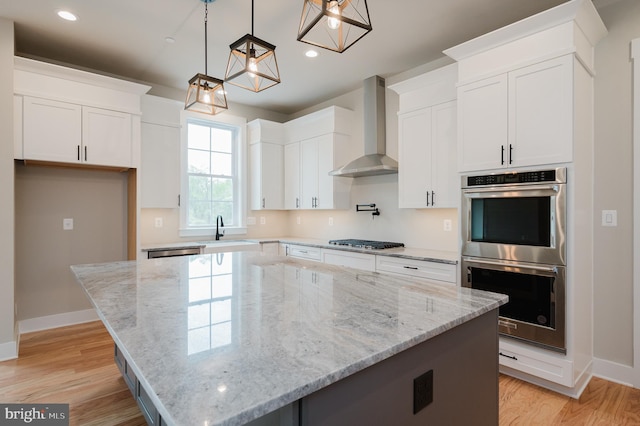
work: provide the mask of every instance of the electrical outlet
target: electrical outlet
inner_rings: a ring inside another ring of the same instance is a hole
[[[452,229],[452,220],[448,219],[445,219],[443,223],[443,227],[444,231],[451,231]]]
[[[247,217],[247,225],[256,225],[256,218],[254,217]]]
[[[433,370],[429,370],[429,371],[414,379],[413,384],[413,413],[414,415],[433,402]]]
[[[265,225],[266,223],[266,217],[262,216],[260,218],[260,223],[261,225]]]
[[[74,222],[73,218],[64,218],[63,221],[63,230],[73,230],[74,228]]]
[[[161,217],[156,217],[154,220],[154,224],[155,228],[162,228],[163,226],[163,218]]]
[[[301,218],[302,217],[298,216],[296,218],[296,222],[299,226],[301,223]]]
[[[329,226],[333,226],[334,222],[333,217],[329,217],[328,220],[328,222]]]

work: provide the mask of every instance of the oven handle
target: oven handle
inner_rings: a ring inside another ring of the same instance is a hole
[[[469,193],[480,193],[484,194],[489,193],[497,193],[504,194],[505,192],[536,191],[542,191],[547,190],[552,191],[558,193],[560,189],[558,184],[554,184],[552,185],[506,185],[502,187],[495,187],[478,188],[474,187],[468,188],[464,188],[462,192]]]
[[[532,270],[556,274],[559,272],[557,266],[547,266],[533,265],[511,264],[507,264],[502,262],[486,260],[485,259],[465,258],[468,263],[474,263],[478,265],[488,265],[504,267],[511,267]]]

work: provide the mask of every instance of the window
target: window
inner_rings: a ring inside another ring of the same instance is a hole
[[[240,123],[207,120],[190,114],[186,116],[183,135],[183,157],[181,219],[181,236],[202,236],[215,234],[217,216],[222,216],[227,234],[244,233],[244,213],[246,186],[244,177],[244,120]]]

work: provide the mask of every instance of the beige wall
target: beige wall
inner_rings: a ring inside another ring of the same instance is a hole
[[[599,43],[596,49],[595,108],[595,226],[594,309],[594,352],[596,357],[628,366],[633,365],[633,338],[632,233],[633,172],[632,163],[632,63],[630,59],[630,41],[640,36],[640,0],[622,0],[598,11],[609,31],[608,36]],[[600,227],[601,211],[605,209],[618,211],[618,227]]]
[[[16,200],[16,299],[18,306],[18,319],[23,320],[88,309],[92,306],[70,271],[69,265],[126,260],[126,189],[127,173],[16,165],[15,174]],[[74,218],[74,230],[63,230],[63,218]]]
[[[0,294],[3,294],[0,298],[0,359],[10,352],[15,352],[15,345],[16,337],[14,311],[14,199],[13,152],[13,73],[14,31],[13,22],[0,18]]]

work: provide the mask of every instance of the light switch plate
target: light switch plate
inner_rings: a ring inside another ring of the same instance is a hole
[[[261,216],[260,219],[260,223],[261,225],[265,225],[266,223],[266,218],[265,216]]]
[[[63,230],[73,230],[74,226],[74,222],[73,218],[64,218],[63,221]]]
[[[611,227],[616,227],[617,225],[617,210],[602,210],[602,226]]]

